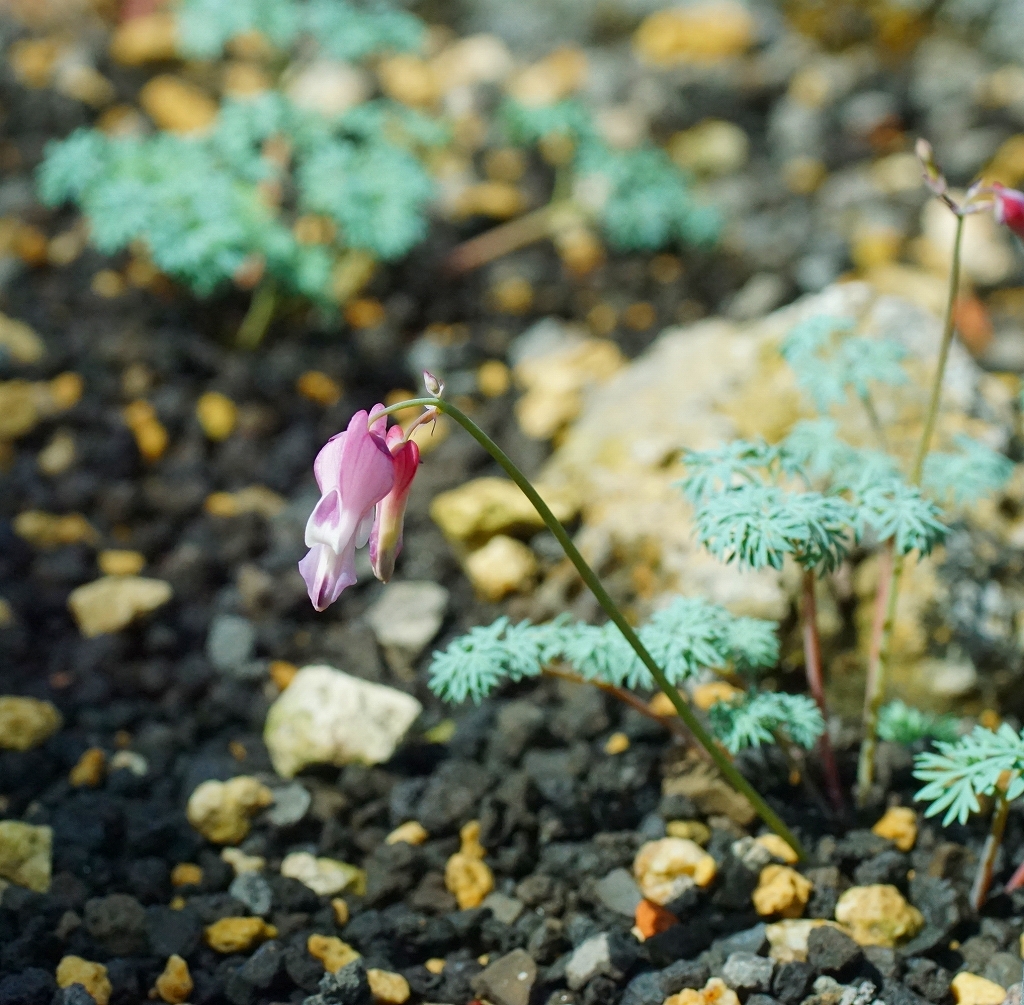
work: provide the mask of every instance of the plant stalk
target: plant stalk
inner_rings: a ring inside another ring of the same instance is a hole
[[[987,837],[977,872],[970,892],[970,904],[976,912],[980,910],[986,899],[992,882],[997,854],[1003,838],[1009,810],[1009,800],[1005,797],[1014,773],[1005,770],[1001,774],[996,786],[996,803],[993,812],[989,835]]]
[[[835,811],[842,814],[844,810],[843,790],[835,756],[828,734],[829,716],[824,689],[821,651],[816,609],[816,577],[813,569],[804,571],[802,581],[802,631],[806,676],[809,690],[821,713],[825,723],[825,730],[819,738],[817,746],[829,799]]]
[[[806,860],[806,854],[796,837],[735,766],[673,686],[575,545],[570,536],[528,479],[492,439],[456,406],[444,399],[429,398],[400,403],[404,408],[414,404],[431,405],[448,414],[466,430],[492,456],[527,497],[610,619],[615,624],[651,674],[658,686],[671,701],[679,717],[708,753],[719,770],[732,786],[746,798],[765,823],[791,846],[800,858]]]
[[[553,202],[493,228],[456,246],[448,256],[445,263],[448,270],[456,274],[464,274],[550,235],[552,227],[552,219],[565,205],[564,201]]]
[[[1022,862],[1014,872],[1004,887],[1004,892],[1009,893],[1021,888],[1024,884],[1024,862]]]
[[[259,285],[253,294],[249,307],[236,335],[236,348],[252,351],[256,349],[262,341],[273,317],[277,301],[276,285],[272,279],[266,278]]]
[[[886,695],[889,656],[898,598],[899,582],[905,558],[895,554],[894,541],[890,540],[887,549],[891,556],[887,584],[883,587],[884,580],[880,579],[878,606],[876,612],[884,607],[885,615],[877,648],[873,644],[869,660],[863,716],[863,736],[858,765],[858,803],[864,806],[874,779],[874,761],[877,738],[878,713]],[[938,359],[921,437],[915,456],[910,479],[912,485],[919,486],[937,422],[945,371],[954,334],[954,311],[959,289],[962,239],[965,217],[958,214],[954,242],[948,295]]]

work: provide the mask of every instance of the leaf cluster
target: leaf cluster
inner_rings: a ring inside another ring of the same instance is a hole
[[[800,386],[812,399],[819,412],[826,413],[831,405],[843,402],[851,390],[862,400],[868,400],[871,384],[878,383],[896,386],[906,383],[908,378],[902,366],[907,351],[894,340],[853,335],[854,320],[824,315],[815,315],[794,326],[781,344],[781,353],[793,370]]]
[[[414,51],[422,46],[425,33],[423,23],[413,15],[381,3],[356,4],[346,0],[182,0],[177,9],[176,21],[178,44],[183,55],[193,58],[218,58],[231,38],[253,31],[258,32],[280,50],[288,50],[301,40],[315,43],[324,54],[340,60],[355,61],[382,51]]]
[[[79,129],[64,141],[49,144],[38,175],[39,194],[46,203],[76,202],[89,217],[92,240],[100,250],[112,254],[139,240],[146,246],[156,266],[203,296],[232,280],[244,264],[256,258],[287,291],[330,303],[332,273],[345,250],[358,250],[385,261],[405,254],[426,232],[425,209],[433,188],[415,146],[431,132],[422,117],[387,101],[370,102],[333,121],[295,107],[279,92],[270,92],[254,100],[225,103],[212,132],[199,138],[160,133],[150,137],[110,137],[96,130]],[[335,237],[325,243],[306,243],[294,232],[294,221],[303,214],[321,214],[334,225]],[[281,194],[276,201],[265,196],[268,184]]]
[[[953,742],[959,737],[958,722],[955,716],[931,713],[908,705],[897,699],[887,704],[880,709],[878,718],[877,733],[880,739],[908,746],[924,739],[932,739],[947,742]]]
[[[547,137],[562,136],[574,146],[570,168],[576,198],[596,213],[610,245],[620,251],[653,250],[672,245],[706,245],[714,242],[722,225],[717,211],[696,201],[686,176],[663,150],[651,144],[628,150],[615,150],[603,140],[588,108],[570,98],[545,107],[529,107],[509,98],[500,109],[500,118],[512,143],[531,145]]]
[[[568,662],[587,680],[632,688],[651,688],[654,680],[614,623],[597,626],[561,619],[541,625],[513,624],[506,618],[500,618],[489,626],[475,628],[452,642],[446,650],[434,653],[430,671],[430,689],[450,701],[480,700],[504,679],[515,680],[539,675],[545,666],[555,662]],[[774,665],[779,657],[775,623],[736,616],[718,606],[693,598],[679,598],[657,613],[637,631],[642,641],[674,686],[692,679],[705,669],[733,667],[744,671]]]
[[[955,741],[936,741],[934,750],[916,755],[914,777],[927,783],[914,797],[930,803],[925,815],[930,817],[946,811],[943,821],[944,826],[955,820],[962,824],[974,813],[980,810],[979,797],[994,795],[1005,771],[1010,773],[1005,797],[1011,801],[1024,793],[1024,735],[1003,724],[996,732],[977,725],[969,734]]]
[[[960,506],[972,503],[1000,489],[1009,479],[1013,472],[1013,462],[1003,454],[966,435],[958,435],[954,438],[955,452],[933,452],[926,458],[923,475],[923,485],[928,492],[943,501],[952,500],[954,504]]]
[[[734,754],[743,749],[776,742],[776,735],[782,733],[794,743],[807,749],[812,748],[826,727],[823,718],[815,702],[806,696],[752,689],[732,701],[715,703],[709,711],[710,724],[717,738]]]

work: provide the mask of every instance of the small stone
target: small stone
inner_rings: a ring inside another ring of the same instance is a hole
[[[224,954],[230,954],[247,952],[263,941],[276,937],[277,929],[258,917],[225,917],[208,926],[204,930],[205,941],[215,951]]]
[[[320,896],[330,896],[346,891],[361,894],[365,893],[365,872],[357,867],[344,862],[323,857],[317,857],[307,852],[295,852],[286,856],[281,863],[280,872],[282,876],[298,880]]]
[[[755,844],[759,845],[768,851],[773,858],[780,860],[788,865],[796,864],[800,859],[791,846],[777,834],[764,834],[754,839]]]
[[[311,370],[302,374],[296,382],[296,391],[302,396],[324,407],[333,407],[342,397],[343,389],[338,382],[325,373]]]
[[[530,994],[537,977],[537,964],[525,950],[518,948],[491,963],[471,980],[471,987],[479,998],[497,1005],[529,1005]]]
[[[207,438],[215,442],[223,441],[231,435],[237,423],[238,409],[235,403],[225,395],[218,392],[207,392],[198,399],[196,406],[196,416]]]
[[[408,671],[437,634],[443,621],[449,597],[448,591],[437,583],[426,581],[404,581],[391,583],[385,587],[380,597],[366,613],[366,618],[391,667],[400,673]]]
[[[145,567],[146,559],[139,551],[116,549],[107,549],[100,552],[97,557],[97,564],[102,574],[113,576],[131,576],[136,575]]]
[[[834,926],[822,926],[810,931],[808,938],[807,962],[815,969],[838,980],[847,980],[863,958],[860,946],[844,932]]]
[[[330,118],[335,117],[366,100],[370,92],[370,83],[365,73],[350,64],[326,59],[317,59],[310,63],[291,79],[287,87],[287,93],[292,102],[300,108],[318,112]]]
[[[707,887],[714,879],[717,871],[714,859],[692,840],[670,837],[648,842],[639,849],[633,864],[633,872],[643,896],[654,903],[662,906],[674,900],[692,886]]]
[[[483,396],[489,398],[499,397],[507,393],[511,386],[511,372],[505,363],[500,360],[489,360],[480,365],[476,374],[478,389]]]
[[[67,988],[74,984],[81,984],[98,1005],[107,1005],[112,992],[112,986],[107,974],[107,968],[102,964],[89,961],[75,955],[69,955],[62,958],[56,969],[56,980],[59,988]]]
[[[635,908],[633,934],[641,940],[645,940],[678,924],[679,920],[673,913],[664,908],[645,899],[641,899]]]
[[[246,907],[253,916],[266,916],[270,913],[273,903],[273,891],[268,881],[257,872],[242,872],[235,877],[228,889],[228,893]]]
[[[890,807],[883,816],[871,829],[874,834],[893,841],[898,849],[903,852],[909,852],[915,845],[917,834],[917,820],[915,811],[908,807]]]
[[[743,692],[739,689],[725,681],[713,681],[695,686],[692,692],[692,701],[694,705],[703,711],[707,711],[718,702],[729,702]]]
[[[216,669],[227,672],[237,671],[251,660],[256,642],[256,631],[254,625],[244,617],[231,614],[218,614],[212,620],[208,634],[205,649],[207,656]]]
[[[170,74],[160,74],[150,79],[139,92],[138,99],[142,108],[158,127],[171,132],[192,133],[206,129],[217,116],[217,104],[202,89],[181,77]]]
[[[147,462],[154,462],[162,457],[169,443],[169,433],[157,417],[155,409],[147,401],[140,399],[131,403],[123,409],[124,420],[134,436],[139,453]]]
[[[21,379],[0,382],[0,439],[15,439],[25,435],[34,429],[40,419],[37,397],[33,384]]]
[[[275,770],[283,777],[290,778],[307,765],[323,763],[342,766],[353,761],[376,764],[389,759],[399,742],[423,708],[415,698],[394,688],[370,683],[328,666],[308,666],[300,670],[286,690],[278,697],[267,714],[264,737]]]
[[[69,774],[69,783],[75,787],[86,787],[95,788],[101,784],[105,775],[106,767],[106,754],[101,748],[89,748],[81,756]]]
[[[445,888],[454,895],[461,911],[478,907],[493,889],[494,881],[492,872],[483,860],[485,852],[479,842],[480,825],[478,821],[469,821],[460,831],[461,846],[460,851],[452,855],[447,861],[445,871]]]
[[[776,967],[771,986],[771,994],[784,1005],[799,1005],[807,995],[814,977],[815,970],[809,963],[793,961],[782,964]]]
[[[73,465],[77,455],[75,438],[70,432],[63,430],[57,430],[47,445],[37,454],[37,465],[40,471],[47,476],[54,477],[63,473]]]
[[[711,837],[711,829],[701,821],[693,820],[673,820],[666,823],[666,832],[669,837],[691,840],[702,847],[706,846]]]
[[[485,477],[470,481],[456,489],[439,494],[431,503],[430,515],[448,539],[459,544],[480,546],[495,535],[533,531],[543,529],[543,521],[520,489],[511,480],[494,477]],[[541,490],[540,494],[559,519],[565,522],[572,518],[578,508],[565,491]]]
[[[382,1005],[404,1005],[410,996],[411,990],[407,980],[399,974],[382,969],[370,968],[367,972],[367,978],[374,1000]],[[497,1000],[494,1005],[503,1005]]]
[[[715,61],[742,54],[755,42],[757,33],[753,16],[747,7],[733,0],[703,0],[696,3],[651,14],[641,24],[634,36],[634,48],[643,59],[657,65],[670,65],[681,62],[696,62]]]
[[[52,703],[27,697],[0,696],[0,749],[25,751],[38,746],[60,729],[63,721],[61,715]]]
[[[169,601],[173,593],[171,585],[161,580],[134,576],[105,576],[72,590],[67,602],[82,635],[88,638],[120,631],[137,618],[155,610]]]
[[[177,887],[189,885],[197,886],[201,884],[203,880],[203,871],[201,867],[194,863],[177,863],[171,871],[171,882],[172,886]]]
[[[111,758],[109,764],[110,772],[124,769],[129,771],[137,777],[144,777],[148,772],[148,763],[145,757],[135,751],[125,750],[118,750]]]
[[[775,915],[791,919],[800,917],[810,897],[813,885],[809,879],[787,866],[773,864],[764,867],[761,872],[758,885],[752,896],[752,901],[757,912],[763,917]]]
[[[271,520],[282,513],[287,504],[285,499],[265,486],[255,485],[233,492],[216,492],[208,496],[204,503],[204,510],[213,517],[232,517],[248,513],[254,513]]]
[[[570,989],[578,990],[586,985],[595,976],[602,975],[617,981],[621,980],[636,958],[635,942],[631,946],[620,936],[607,933],[601,933],[591,937],[576,947],[567,963],[565,971],[566,980]]]
[[[424,967],[431,973],[436,975],[441,973],[445,970],[446,961],[442,958],[429,958],[424,964]]]
[[[345,926],[348,922],[350,917],[350,911],[347,903],[344,899],[339,897],[331,900],[331,905],[333,912],[335,924],[341,927]]]
[[[524,911],[524,904],[517,899],[500,893],[492,892],[481,902],[481,907],[490,910],[492,915],[496,920],[505,925],[512,925]]]
[[[331,973],[336,973],[353,961],[360,959],[360,954],[348,944],[336,937],[313,934],[307,939],[307,949],[311,956],[321,961],[325,969]]]
[[[538,568],[537,560],[531,549],[522,542],[505,535],[496,535],[484,546],[470,553],[464,561],[465,571],[478,595],[489,602],[496,602],[511,593],[527,591],[532,584]]]
[[[157,978],[155,984],[156,991],[160,998],[171,1005],[181,1005],[189,999],[193,989],[193,981],[186,961],[180,956],[176,954],[169,957],[163,971]]]
[[[320,994],[305,1000],[312,1005],[372,1005],[373,998],[368,979],[366,966],[362,958],[356,958],[337,971],[324,974],[319,983]]]
[[[27,510],[18,514],[13,521],[13,528],[16,534],[38,549],[47,550],[71,544],[83,543],[93,545],[99,541],[99,534],[81,513],[52,514],[36,510]]]
[[[630,743],[628,736],[624,733],[620,732],[616,732],[609,737],[604,746],[604,752],[610,756],[614,756],[623,753],[629,749]]]
[[[766,926],[765,933],[769,941],[769,954],[771,958],[781,963],[797,961],[806,963],[808,950],[808,941],[810,933],[816,928],[834,923],[819,919],[801,919],[797,920],[785,920]]]
[[[739,1005],[739,997],[720,978],[712,977],[707,982],[701,990],[686,988],[666,998],[663,1005]]]
[[[770,987],[774,969],[774,962],[770,959],[748,952],[733,952],[727,959],[722,970],[722,976],[727,985],[735,991],[750,993],[767,993]]]
[[[298,667],[291,663],[281,660],[274,660],[269,665],[268,672],[271,679],[280,691],[285,690],[292,682],[295,676],[298,672]]]
[[[211,780],[201,783],[189,797],[186,810],[188,821],[205,837],[216,844],[238,844],[249,833],[250,817],[273,803],[273,795],[270,789],[252,776],[237,776],[225,782]]]
[[[609,909],[628,918],[634,918],[638,906],[643,898],[635,880],[626,868],[616,868],[596,883],[596,891],[603,904]]]
[[[1000,1005],[1006,997],[1006,991],[1002,986],[970,972],[960,972],[954,977],[951,983],[951,988],[955,1002],[959,1005]]]
[[[308,789],[298,783],[292,783],[288,785],[277,787],[272,790],[274,801],[271,807],[266,811],[264,819],[273,826],[282,828],[291,826],[301,821],[306,815],[312,803],[312,797]]]
[[[835,909],[835,919],[849,930],[853,938],[859,945],[878,945],[894,948],[901,942],[915,936],[924,925],[924,919],[920,911],[908,903],[896,887],[885,884],[853,887],[842,894]]]
[[[429,839],[429,834],[419,821],[411,820],[394,829],[385,839],[385,843],[391,845],[402,843],[417,846],[421,845]]]
[[[40,361],[45,353],[45,345],[33,329],[25,323],[9,317],[0,311],[0,359],[5,355],[18,364],[30,365]]]
[[[672,773],[662,780],[662,796],[684,796],[696,806],[698,812],[706,816],[723,815],[742,827],[748,826],[755,819],[756,814],[748,800],[729,786],[714,767],[692,753],[672,768]]]
[[[112,893],[104,896],[91,898],[84,905],[84,926],[89,935],[99,943],[112,956],[143,955],[147,941],[145,933],[146,911],[136,897],[121,893]]]
[[[237,876],[249,873],[262,871],[266,866],[266,861],[262,856],[248,855],[237,848],[223,848],[221,852],[221,859],[231,865]]]
[[[168,11],[155,11],[137,15],[120,23],[110,39],[109,52],[112,59],[123,66],[139,66],[152,62],[164,62],[177,57],[175,17]]]
[[[49,890],[51,873],[52,829],[47,826],[36,826],[13,820],[0,821],[0,877],[43,894]]]
[[[675,163],[685,170],[700,174],[715,176],[730,174],[742,168],[747,160],[749,149],[749,139],[743,129],[731,122],[713,119],[706,119],[696,125],[672,136],[668,144],[668,152]]]

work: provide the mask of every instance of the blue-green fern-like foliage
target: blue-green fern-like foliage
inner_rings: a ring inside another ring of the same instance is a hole
[[[613,149],[602,139],[589,110],[577,101],[567,99],[548,106],[530,107],[510,99],[504,103],[499,114],[511,142],[527,146],[551,135],[562,135],[574,144],[574,155],[570,166],[576,190],[600,194],[595,201],[600,222],[610,245],[620,251],[655,250],[675,245],[712,245],[721,230],[721,218],[716,210],[695,200],[687,177],[663,150],[651,144],[628,150]]]
[[[969,734],[955,741],[937,741],[934,749],[915,756],[914,777],[927,783],[916,795],[916,799],[930,803],[924,815],[930,817],[945,811],[943,826],[955,820],[963,825],[971,814],[980,811],[979,798],[994,795],[1003,772],[1010,772],[1005,798],[1012,801],[1024,793],[1024,733],[1019,733],[1004,723],[996,732],[977,725]]]
[[[353,62],[382,51],[415,51],[421,49],[425,33],[424,24],[415,16],[382,3],[357,4],[344,0],[180,0],[176,13],[178,47],[183,55],[193,58],[213,59],[219,57],[232,37],[256,30],[279,50],[288,50],[300,42],[314,44],[327,56]]]
[[[795,373],[799,385],[812,399],[819,412],[826,414],[831,405],[844,402],[850,390],[863,401],[869,398],[871,385],[876,383],[896,386],[906,383],[908,378],[902,364],[907,352],[898,342],[882,338],[869,338],[852,334],[855,324],[852,319],[825,315],[815,315],[794,326],[781,344],[781,353]]]
[[[434,188],[415,151],[431,125],[413,112],[387,101],[371,102],[332,121],[295,107],[279,92],[270,92],[249,101],[226,102],[210,134],[197,138],[164,133],[144,138],[110,137],[95,130],[80,129],[64,141],[49,144],[37,178],[41,199],[52,206],[69,201],[78,204],[89,219],[92,242],[104,253],[116,253],[137,240],[144,243],[157,267],[205,296],[231,281],[244,263],[259,255],[268,271],[287,291],[329,303],[332,271],[343,251],[363,250],[378,260],[392,260],[404,254],[427,233],[426,208]],[[322,213],[336,224],[337,236],[331,244],[303,244],[292,233],[293,218],[302,213]],[[294,187],[294,206],[279,207],[266,203],[259,184],[272,181]],[[295,177],[262,151],[271,137],[287,143]]]
[[[560,618],[547,624],[512,623],[504,616],[488,626],[477,627],[452,642],[444,651],[434,652],[430,672],[430,688],[449,702],[479,701],[502,683],[540,675],[546,665],[568,663],[587,681],[635,689],[651,689],[654,683],[650,674],[613,622],[596,626]],[[747,674],[777,664],[779,653],[776,623],[733,615],[720,607],[698,599],[681,598],[657,612],[638,631],[640,638],[674,687],[697,680],[709,669],[733,669]],[[800,745],[811,747],[824,727],[816,707],[807,697],[753,691],[750,700],[720,703],[713,707],[709,721],[730,750],[773,741],[775,732],[781,732]]]
[[[953,742],[959,737],[959,721],[955,716],[932,713],[908,705],[898,699],[884,705],[879,711],[877,732],[880,739],[909,746],[922,740],[930,739],[946,742]]]
[[[956,506],[968,505],[1002,488],[1012,475],[1014,466],[1010,459],[979,441],[965,435],[954,436],[955,452],[933,452],[926,458],[923,479],[924,488],[931,494],[943,501],[952,500]]]
[[[941,511],[932,501],[925,498],[919,489],[909,485],[896,476],[887,478],[864,480],[853,490],[856,508],[855,526],[858,539],[863,539],[870,532],[877,541],[893,540],[897,553],[905,556],[916,550],[920,555],[927,555],[946,538],[948,529],[941,519]]]

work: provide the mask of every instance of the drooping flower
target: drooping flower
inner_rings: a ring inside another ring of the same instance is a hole
[[[387,442],[394,464],[394,482],[390,491],[378,504],[369,542],[371,563],[375,577],[384,583],[388,582],[393,574],[396,560],[402,548],[405,510],[411,485],[419,463],[419,448],[413,440],[406,440],[401,426],[394,426],[387,432]]]
[[[997,221],[1005,225],[1018,236],[1024,238],[1024,193],[1007,187],[999,183],[993,183],[989,186],[993,207],[993,212]]]
[[[319,452],[314,463],[314,472],[321,496],[306,525],[305,544],[311,549],[298,565],[315,610],[322,611],[337,600],[343,590],[356,582],[354,559],[356,548],[366,544],[371,530],[376,505],[390,492],[395,483],[395,462],[385,436],[386,416],[374,420],[373,415],[384,407],[378,404],[369,415],[365,410],[354,413],[345,431],[331,438]]]

